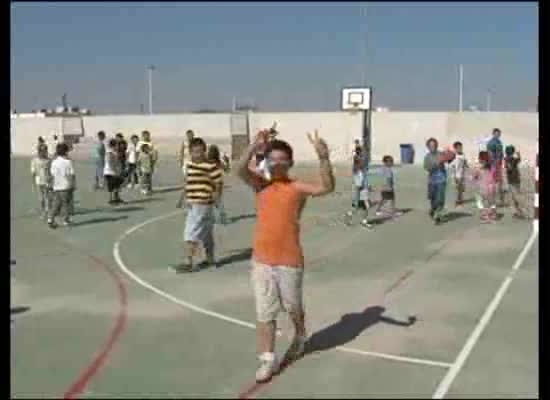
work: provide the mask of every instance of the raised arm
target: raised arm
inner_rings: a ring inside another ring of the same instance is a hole
[[[335,180],[329,156],[329,150],[325,141],[318,136],[318,132],[316,129],[314,135],[308,134],[308,138],[315,150],[319,159],[320,164],[319,168],[320,176],[320,182],[314,183],[296,182],[296,186],[303,194],[317,197],[328,194],[334,191],[335,185]]]
[[[251,186],[254,190],[259,191],[266,183],[264,179],[252,171],[249,166],[257,150],[258,146],[265,142],[266,140],[267,131],[260,131],[254,140],[245,150],[240,160],[238,161],[236,171],[237,176],[243,180],[247,185]]]

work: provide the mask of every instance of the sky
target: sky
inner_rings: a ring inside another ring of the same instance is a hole
[[[372,86],[374,106],[406,111],[449,111],[458,109],[458,64],[464,64],[464,107],[474,105],[485,110],[488,90],[492,90],[491,111],[530,111],[536,109],[538,92],[538,7],[536,2],[406,3],[253,2],[241,3],[46,3],[14,3],[11,7],[11,108],[21,112],[58,106],[65,92],[70,103],[97,113],[139,113],[148,107],[147,67],[153,64],[153,111],[159,113],[195,111],[202,108],[229,110],[235,96],[239,104],[253,103],[262,111],[335,111],[340,109],[342,86]]]

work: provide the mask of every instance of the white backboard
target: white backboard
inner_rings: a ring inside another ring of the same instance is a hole
[[[369,110],[371,107],[371,88],[343,88],[342,91],[342,101],[341,106],[342,110]]]

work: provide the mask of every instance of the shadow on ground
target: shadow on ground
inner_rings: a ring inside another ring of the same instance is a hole
[[[242,261],[250,260],[252,256],[252,250],[251,248],[247,248],[245,249],[237,250],[233,252],[233,254],[218,260],[217,265],[218,267],[222,267],[225,266]]]
[[[309,354],[313,352],[328,350],[340,346],[342,346],[352,341],[364,331],[370,327],[378,323],[385,323],[398,326],[407,327],[412,326],[416,321],[416,316],[410,316],[407,321],[400,321],[383,315],[385,308],[380,306],[372,306],[359,313],[354,313],[346,314],[337,322],[321,330],[316,332],[311,336],[306,344],[305,354]]]
[[[72,227],[82,226],[95,224],[109,222],[113,222],[121,220],[126,219],[129,217],[127,216],[120,216],[118,217],[108,217],[92,219],[80,222],[76,222],[72,223]]]
[[[393,217],[389,216],[380,216],[382,217],[377,217],[371,220],[369,220],[369,224],[374,225],[381,225],[385,223],[394,219]],[[404,208],[406,209],[400,209],[399,211],[404,215],[412,211],[414,209],[408,208]]]
[[[140,211],[145,209],[142,207],[129,207],[119,206],[115,208],[114,206],[104,207],[100,207],[93,209],[86,209],[82,208],[75,210],[74,215],[86,215],[101,212],[123,212]],[[128,204],[135,203],[138,201],[129,201],[125,203]]]
[[[472,217],[473,215],[472,213],[459,211],[452,211],[442,217],[442,223],[447,223],[463,218],[468,217]]]
[[[228,218],[228,222],[229,224],[237,222],[241,220],[248,219],[252,219],[256,218],[256,214],[255,213],[253,214],[245,214],[234,217],[232,217]]]
[[[10,308],[10,315],[15,315],[19,314],[24,313],[30,310],[30,307],[26,306],[18,306]]]
[[[149,198],[144,198],[133,200],[129,200],[125,202],[128,204],[135,204],[148,203],[158,201],[162,201],[162,199],[153,197],[147,197]]]
[[[157,189],[153,189],[153,193],[167,193],[171,192],[180,191],[183,189],[183,186],[179,185],[178,186],[174,186]]]

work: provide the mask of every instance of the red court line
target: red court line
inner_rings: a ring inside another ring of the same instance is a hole
[[[116,320],[116,322],[107,339],[93,359],[66,391],[63,396],[64,399],[71,399],[82,393],[90,381],[104,364],[109,354],[120,336],[126,327],[127,319],[127,291],[124,283],[117,273],[112,270],[108,265],[95,256],[87,255],[92,260],[104,268],[108,273],[116,284],[118,293],[119,307],[119,311]]]

